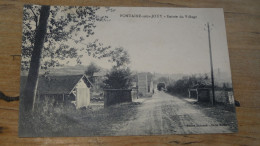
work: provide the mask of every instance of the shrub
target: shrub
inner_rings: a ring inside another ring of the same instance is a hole
[[[122,69],[114,68],[109,72],[111,73],[106,74],[106,79],[104,80],[105,88],[110,89],[128,89],[133,86],[132,85],[133,77],[131,72],[129,68],[125,69]]]
[[[76,110],[75,106],[69,105],[60,104],[56,104],[55,105],[54,100],[49,100],[43,101],[35,107],[33,111],[31,112],[26,112],[21,108],[22,112],[24,112],[23,117],[21,117],[21,124],[19,128],[23,129],[23,131],[31,131],[27,133],[34,133],[35,136],[40,135],[48,135],[52,134],[57,133],[75,128],[75,125],[72,123],[77,123],[77,122],[73,117],[81,114],[85,111],[83,110]]]
[[[209,80],[206,74],[203,76],[201,75],[197,76],[193,75],[189,76],[186,76],[181,79],[180,79],[175,82],[173,82],[169,83],[167,87],[166,87],[168,92],[174,94],[178,94],[184,96],[188,96],[188,89],[191,88],[196,88],[201,87],[199,88],[209,87]]]

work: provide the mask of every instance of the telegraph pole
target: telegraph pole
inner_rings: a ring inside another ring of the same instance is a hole
[[[207,25],[208,35],[209,47],[210,59],[211,73],[211,77],[212,87],[213,101],[213,106],[215,103],[215,89],[214,86],[215,88],[214,82],[214,78],[213,67],[212,54],[211,45],[210,30],[210,26],[208,21]]]

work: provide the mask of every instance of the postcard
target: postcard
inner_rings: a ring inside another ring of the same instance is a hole
[[[23,27],[21,73],[19,127],[19,137],[110,136],[151,135],[194,134],[223,133],[233,133],[238,131],[234,101],[223,9],[219,8],[178,8],[134,7],[111,7],[67,6],[25,5],[23,11]]]

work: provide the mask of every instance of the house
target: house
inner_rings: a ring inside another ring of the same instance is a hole
[[[35,104],[39,104],[43,101],[48,101],[52,100],[56,103],[71,103],[75,105],[77,109],[83,107],[87,107],[90,103],[90,88],[92,87],[92,83],[89,80],[85,75],[67,75],[65,76],[46,76],[48,77],[41,76],[39,77],[37,91],[37,100],[35,100]],[[26,79],[22,79],[22,76],[21,79],[21,86],[23,81],[25,83]]]
[[[137,82],[138,94],[145,96],[149,94],[153,93],[154,88],[153,85],[153,77],[151,73],[138,73],[137,76]]]

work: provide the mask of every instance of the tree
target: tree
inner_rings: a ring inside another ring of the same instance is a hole
[[[40,68],[45,70],[49,67],[61,66],[60,60],[64,60],[66,58],[75,58],[78,63],[81,63],[80,59],[84,55],[80,55],[79,52],[82,51],[94,57],[100,58],[109,56],[110,52],[106,51],[111,47],[104,47],[102,43],[98,43],[98,40],[88,44],[82,43],[85,39],[94,34],[93,29],[96,27],[95,22],[100,21],[106,21],[108,20],[107,16],[99,16],[95,13],[101,8],[97,7],[70,7],[48,6],[26,5],[24,8],[23,35],[22,42],[23,40],[22,51],[22,70],[29,70],[28,76],[24,91],[22,95],[24,98],[24,106],[26,111],[32,110],[37,88],[39,72]]]
[[[128,64],[130,64],[130,57],[127,51],[122,47],[117,47],[119,48],[116,48],[109,53],[108,55],[111,56],[111,59],[109,59],[110,62],[114,62],[117,63],[113,66],[114,68],[127,67]]]
[[[118,47],[120,48],[116,48],[110,52],[111,59],[108,61],[112,62],[116,62],[115,63],[112,67],[111,71],[107,74],[106,75],[106,79],[103,81],[105,85],[105,88],[112,89],[127,89],[131,87],[132,85],[133,77],[131,72],[129,68],[127,67],[130,63],[130,56],[126,50],[122,47]]]
[[[93,82],[93,77],[94,73],[101,71],[100,70],[100,69],[95,63],[91,62],[87,67],[87,68],[85,72],[86,75],[89,76],[91,81]]]
[[[200,75],[195,75],[185,76],[175,82],[170,82],[168,86],[167,84],[167,91],[174,94],[178,94],[184,96],[188,96],[188,89],[195,88],[209,88],[211,85],[208,84],[208,77],[206,73],[203,77],[203,75],[199,74]]]
[[[157,79],[157,83],[161,83],[168,84],[169,80],[169,78],[165,77],[161,77]]]
[[[30,65],[30,68],[24,92],[24,98],[25,96],[24,103],[26,103],[25,108],[26,112],[27,111],[31,110],[33,104],[33,100],[36,95],[36,91],[37,87],[39,70],[40,62],[41,55],[47,28],[47,21],[49,16],[50,10],[50,6],[42,6],[41,10],[40,11],[40,18],[39,23],[40,23],[36,30],[35,39],[32,54]]]
[[[101,8],[97,7],[64,7],[52,6],[49,11],[50,13],[47,22],[46,34],[44,38],[44,43],[41,62],[41,69],[46,69],[49,67],[53,67],[62,65],[59,61],[68,58],[75,58],[80,64],[80,59],[82,56],[78,54],[84,52],[90,56],[102,58],[102,57],[110,52],[106,51],[111,47],[109,46],[104,47],[97,39],[92,42],[88,43],[89,44],[84,43],[85,39],[89,37],[94,34],[95,22],[100,21],[108,21],[107,16],[99,16],[95,13]],[[23,57],[22,64],[22,70],[28,70],[30,66],[30,62],[32,55],[33,48],[35,40],[36,31],[40,23],[39,22],[40,11],[41,7],[36,5],[26,5],[24,9],[23,34],[23,39],[22,52]]]
[[[91,77],[93,77],[94,73],[101,71],[100,70],[100,69],[95,63],[91,62],[89,66],[88,64],[86,71],[85,70],[85,74]]]
[[[106,79],[104,80],[105,88],[112,89],[129,89],[132,85],[133,77],[131,72],[129,68],[125,69],[112,68],[110,72],[111,73],[106,74]]]

